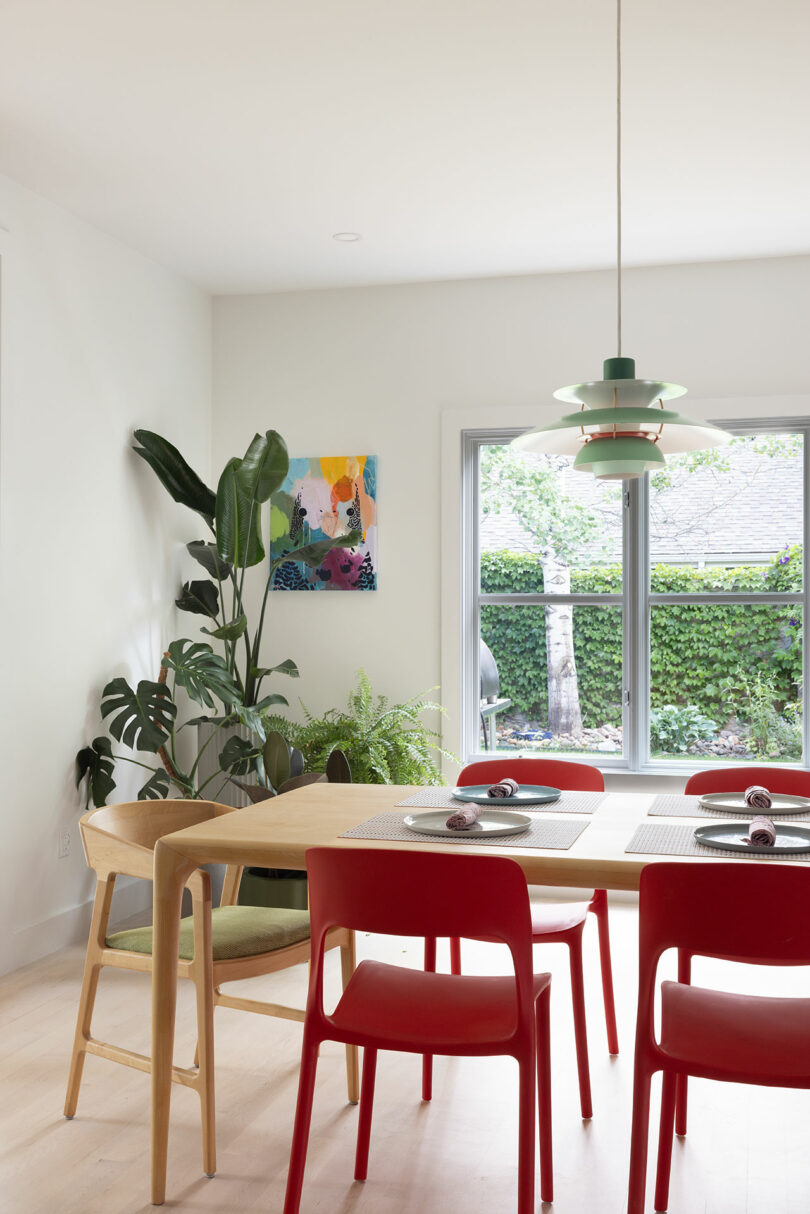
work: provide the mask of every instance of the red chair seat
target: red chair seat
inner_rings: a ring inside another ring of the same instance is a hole
[[[330,1021],[343,1040],[361,1041],[383,1049],[469,1054],[479,1048],[486,1054],[501,1052],[499,1044],[514,1035],[517,1023],[516,987],[514,977],[462,977],[421,971],[365,960],[356,969]],[[534,974],[535,998],[550,984],[550,974]]]
[[[534,938],[551,936],[555,934],[568,931],[584,922],[590,906],[590,902],[578,902],[574,903],[531,903],[532,934]]]
[[[662,1004],[660,1046],[671,1059],[687,1064],[690,1075],[705,1069],[718,1079],[726,1071],[729,1081],[760,1082],[772,1086],[776,1080],[789,1086],[794,1079],[799,1087],[810,1083],[810,999],[751,996],[707,989],[666,981],[661,984]]]

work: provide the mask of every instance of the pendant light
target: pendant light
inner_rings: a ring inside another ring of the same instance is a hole
[[[560,388],[553,394],[557,400],[580,406],[579,410],[517,437],[511,445],[522,450],[552,454],[575,454],[574,469],[591,473],[599,480],[634,479],[665,464],[665,455],[719,446],[731,440],[728,433],[715,426],[691,419],[664,407],[664,402],[683,396],[688,389],[666,382],[636,378],[635,360],[622,355],[622,144],[621,0],[616,1],[616,85],[617,311],[617,356],[603,361],[603,379]]]

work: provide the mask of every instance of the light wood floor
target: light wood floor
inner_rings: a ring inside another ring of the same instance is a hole
[[[148,1077],[97,1058],[88,1058],[77,1116],[71,1123],[60,1116],[83,958],[77,947],[0,979],[1,1056],[0,1061],[0,1211],[4,1214],[132,1214],[153,1209],[148,1203]],[[409,1055],[380,1056],[368,1182],[352,1182],[356,1109],[346,1105],[342,1050],[323,1048],[301,1214],[500,1214],[515,1211],[516,1089],[514,1066],[507,1060],[437,1060],[433,1103],[420,1103],[420,1063]],[[219,1009],[216,1026],[219,1172],[211,1181],[201,1174],[197,1096],[186,1088],[173,1090],[167,1211],[281,1211],[297,1080],[300,1025]],[[632,1066],[637,917],[632,905],[611,910],[622,1056],[607,1057],[599,995],[594,926],[589,924],[587,970],[594,1118],[586,1125],[579,1118],[565,948],[536,949],[537,967],[551,970],[556,1201],[547,1211],[620,1214],[625,1203]],[[810,1094],[692,1082],[690,1137],[676,1146],[670,1209],[675,1214],[803,1214],[810,1206]],[[104,972],[93,1031],[136,1049],[149,1050],[150,981],[140,975]],[[360,937],[357,954],[419,966],[419,944],[397,939]],[[195,1039],[190,985],[183,983],[178,1016],[178,1060],[190,1063]],[[303,967],[253,983],[291,1002],[304,998],[306,971]],[[503,959],[495,947],[464,943],[464,964],[468,972],[503,972]],[[763,992],[807,990],[806,974],[749,975],[748,989]],[[722,986],[728,969],[704,963],[695,980]],[[330,958],[333,989],[339,985],[335,955]]]

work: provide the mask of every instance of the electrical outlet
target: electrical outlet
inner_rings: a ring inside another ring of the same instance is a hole
[[[58,858],[60,859],[69,857],[71,845],[71,832],[68,827],[59,831],[58,846]]]

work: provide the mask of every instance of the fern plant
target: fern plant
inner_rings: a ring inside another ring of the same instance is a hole
[[[354,783],[436,785],[444,783],[435,761],[439,755],[453,760],[453,755],[438,744],[439,733],[426,725],[420,718],[422,713],[432,711],[445,712],[441,705],[418,696],[399,704],[389,704],[387,697],[374,695],[368,675],[361,669],[357,676],[357,687],[349,693],[347,711],[330,709],[321,717],[314,717],[302,702],[304,723],[295,723],[276,715],[264,717],[266,730],[276,729],[304,755],[306,770],[323,772],[333,751],[341,750],[348,760]]]

